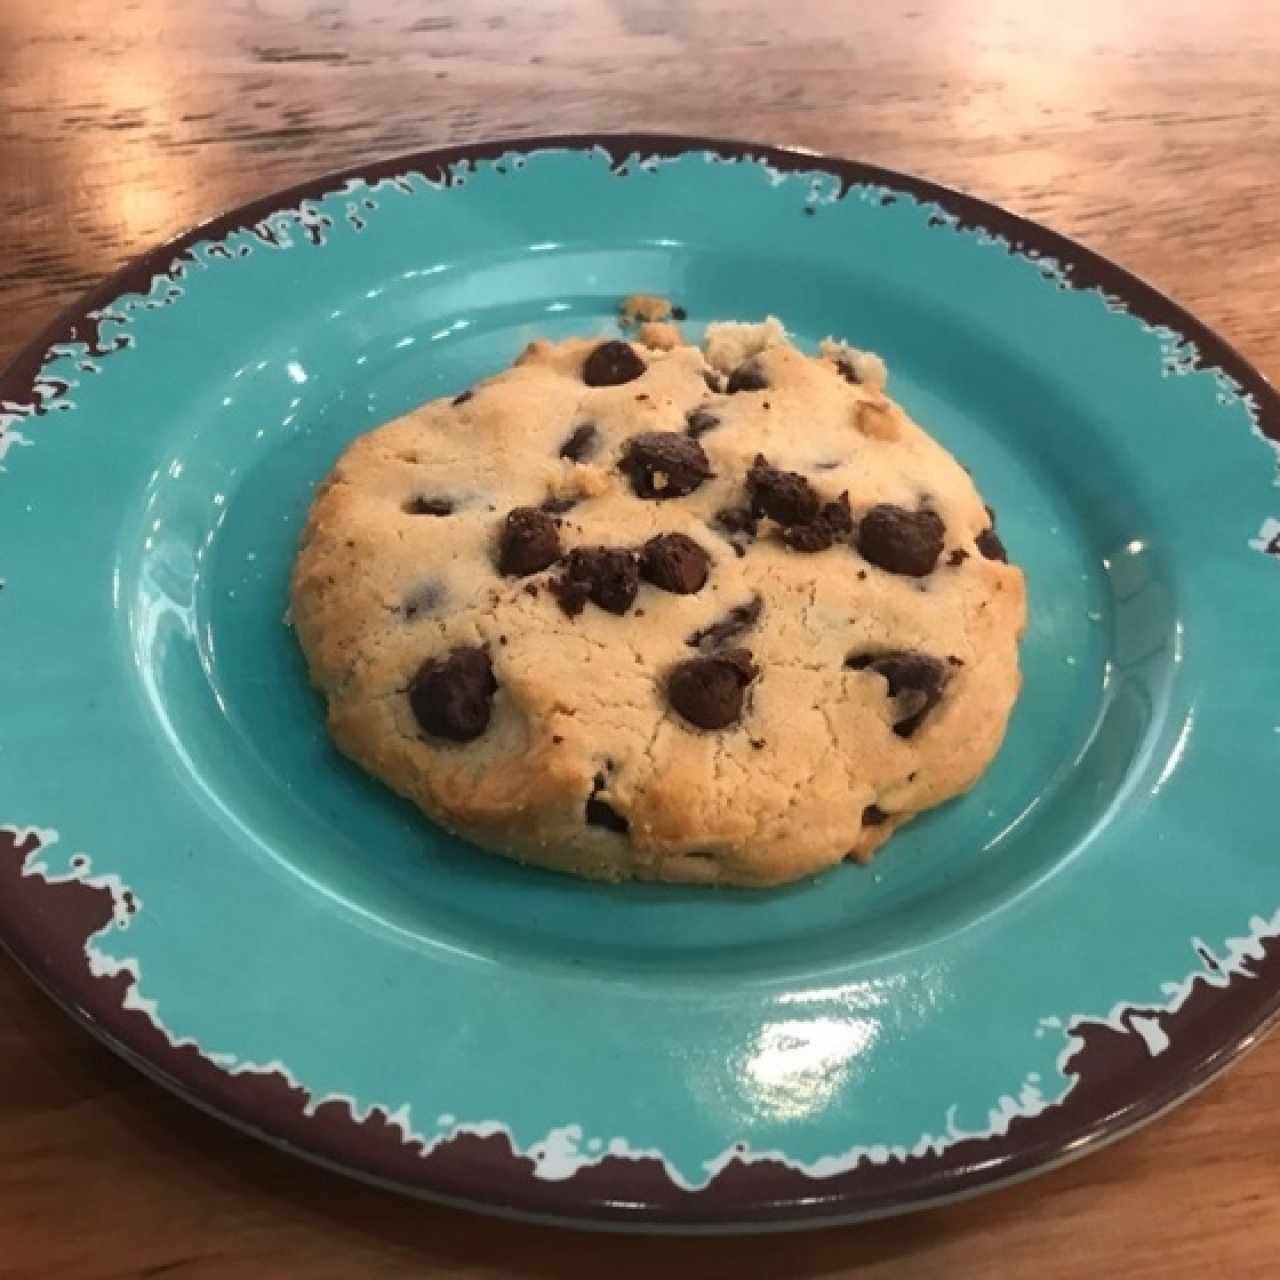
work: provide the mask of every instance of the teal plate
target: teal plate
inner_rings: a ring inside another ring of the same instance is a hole
[[[16,957],[76,1018],[162,1083],[253,1133],[360,1177],[456,1203],[561,1221],[650,1229],[735,1230],[854,1220],[975,1192],[1092,1149],[1187,1095],[1254,1040],[1280,1007],[1280,669],[1270,657],[1280,618],[1280,401],[1242,357],[1169,300],[1085,249],[973,198],[868,166],[743,144],[646,136],[507,142],[421,154],[322,179],[224,216],[143,258],[84,298],[0,378],[0,935]],[[884,354],[900,400],[973,470],[1030,585],[1024,690],[999,759],[970,794],[911,824],[875,860],[770,893],[590,884],[473,854],[335,754],[284,615],[288,571],[313,486],[353,435],[502,368],[532,337],[613,332],[616,302],[631,291],[662,292],[687,306],[693,332],[709,319],[779,314],[806,345],[832,331]]]

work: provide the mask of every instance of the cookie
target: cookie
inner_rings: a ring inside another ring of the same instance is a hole
[[[701,350],[664,325],[652,342],[591,338],[532,343],[509,370],[354,440],[316,494],[292,577],[291,616],[338,747],[437,821],[482,846],[520,860],[590,877],[760,886],[811,875],[848,858],[864,861],[910,817],[968,789],[995,756],[1019,688],[1018,641],[1025,622],[1024,585],[970,476],[885,393],[886,370],[879,358],[830,339],[807,356],[774,321],[711,325]]]

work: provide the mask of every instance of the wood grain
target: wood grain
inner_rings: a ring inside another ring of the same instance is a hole
[[[969,189],[1089,242],[1181,299],[1273,376],[1280,366],[1280,10],[1269,0],[1080,0],[1068,7],[1009,0],[911,0],[852,6],[818,0],[477,0],[473,2],[238,0],[221,5],[165,0],[3,0],[0,16],[0,361],[36,332],[72,296],[130,255],[221,209],[328,169],[400,151],[500,134],[636,128],[751,137],[855,156]],[[1085,1162],[974,1202],[860,1229],[741,1241],[623,1240],[492,1221],[399,1199],[305,1166],[216,1124],[153,1087],[66,1022],[10,964],[0,963],[0,1277],[336,1276],[559,1277],[591,1274],[814,1277],[1178,1275],[1245,1277],[1272,1273],[1279,1248],[1280,1037],[1181,1111]]]

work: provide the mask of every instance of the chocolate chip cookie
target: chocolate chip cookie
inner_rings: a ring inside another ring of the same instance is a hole
[[[1024,585],[970,476],[885,393],[886,370],[878,357],[829,339],[807,356],[772,318],[760,324],[712,324],[702,348],[685,343],[670,324],[648,337],[533,342],[509,370],[354,440],[316,494],[293,575],[291,615],[338,747],[440,823],[499,854],[590,877],[767,886],[816,873],[848,857],[863,861],[908,818],[967,789],[995,756],[1020,684],[1017,644],[1025,622]]]

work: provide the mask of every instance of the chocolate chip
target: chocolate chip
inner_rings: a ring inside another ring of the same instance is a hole
[[[686,423],[685,434],[692,439],[698,439],[721,424],[721,419],[704,407],[699,407],[690,411],[686,417]]]
[[[560,447],[558,456],[577,462],[583,461],[595,451],[599,435],[597,428],[591,424],[584,424],[577,427]]]
[[[585,816],[587,824],[600,827],[619,834],[626,834],[629,830],[629,821],[616,811],[610,803],[598,797],[598,793],[606,788],[607,783],[604,774],[597,774],[594,780],[593,790],[586,803]]]
[[[419,495],[414,497],[405,503],[403,509],[407,514],[443,517],[452,514],[455,508],[453,500],[445,497],[428,497]]]
[[[968,552],[961,548],[957,547],[950,552],[947,559],[948,566],[953,567],[959,567],[963,562],[969,558]]]
[[[836,536],[846,536],[852,533],[853,523],[849,497],[846,490],[835,501],[824,504],[819,516],[831,529]]]
[[[549,496],[540,505],[541,510],[553,515],[562,514],[576,507],[581,499],[575,495],[567,496]]]
[[[823,503],[822,511],[818,512],[819,517],[831,526],[831,531],[839,538],[854,531],[854,515],[849,507],[849,493],[846,489],[834,502]]]
[[[707,456],[698,442],[678,432],[649,432],[635,436],[626,442],[619,467],[628,476],[636,496],[650,500],[662,500],[684,496],[698,488],[712,474]]]
[[[836,358],[835,366],[839,375],[852,385],[860,385],[861,381],[852,362],[846,358]]]
[[[517,507],[508,513],[499,539],[498,569],[503,575],[521,577],[544,570],[560,558],[561,550],[557,524],[547,512],[531,507]]]
[[[635,552],[621,548],[592,547],[576,548],[570,552],[563,575],[551,584],[564,611],[571,616],[580,613],[587,599],[609,612],[619,615],[625,614],[637,597],[639,582],[639,567]]]
[[[678,322],[684,322],[687,318],[687,311],[685,307],[677,305],[672,308],[671,313],[672,319]]]
[[[590,592],[590,584],[586,581],[571,579],[566,576],[552,579],[549,586],[562,610],[568,617],[575,617],[583,611],[588,600]]]
[[[948,664],[954,667],[961,667],[965,665],[964,660],[955,655],[948,655],[946,660]]]
[[[599,344],[586,359],[583,370],[583,380],[589,386],[597,387],[619,385],[629,382],[643,375],[646,370],[645,363],[628,343],[616,340],[611,340]]]
[[[861,819],[863,826],[878,826],[883,824],[887,819],[889,815],[873,803],[864,808]]]
[[[411,709],[420,727],[429,735],[461,742],[473,740],[482,734],[489,724],[493,697],[497,687],[489,657],[482,649],[471,647],[454,648],[444,659],[431,659],[424,662],[410,682],[408,694]]]
[[[1007,563],[1008,559],[1007,552],[1000,538],[993,528],[989,528],[978,535],[975,540],[975,544],[982,555],[987,559]]]
[[[849,656],[845,667],[856,670],[868,669],[883,677],[888,683],[888,695],[898,703],[893,732],[904,738],[912,736],[928,712],[939,702],[948,676],[943,664],[934,657],[912,651],[889,651]]]
[[[727,727],[740,719],[747,686],[757,673],[749,651],[738,648],[713,657],[702,657],[683,661],[672,670],[667,681],[667,694],[672,707],[688,722],[701,729],[716,730]]]
[[[739,365],[730,375],[727,384],[727,393],[732,394],[768,389],[769,384],[762,368],[755,359],[750,359]]]
[[[747,475],[747,486],[753,512],[757,516],[766,515],[785,526],[811,523],[819,512],[819,497],[805,477],[795,472],[787,472],[770,466],[763,455],[758,454]]]
[[[703,370],[703,378],[709,390],[716,394],[722,394],[724,390],[722,375],[718,371],[710,370]]]
[[[792,526],[782,531],[782,541],[792,550],[805,553],[815,553],[828,549],[835,542],[831,528],[823,521],[818,519],[809,524]]]
[[[852,530],[852,517],[848,494],[844,491],[838,500],[825,504],[815,519],[807,525],[795,525],[783,530],[782,539],[786,545],[797,551],[809,553],[822,551],[830,547],[837,537],[848,535]]]
[[[709,570],[709,557],[704,549],[693,539],[681,533],[659,534],[646,542],[641,552],[640,565],[641,576],[659,588],[677,594],[694,594],[705,585]]]
[[[714,517],[714,521],[721,529],[730,534],[742,534],[752,538],[756,536],[758,521],[748,508],[726,508],[718,511]]]
[[[879,504],[871,508],[862,519],[858,535],[858,549],[866,560],[890,572],[908,576],[923,577],[933,570],[942,551],[946,528],[936,512],[924,508],[915,512],[890,504]]]
[[[695,648],[713,649],[738,636],[756,624],[763,610],[763,600],[757,596],[745,603],[734,607],[720,620],[691,634],[685,644]]]
[[[474,395],[474,389],[467,389],[452,399],[451,403],[454,407],[458,407],[472,399]]]

